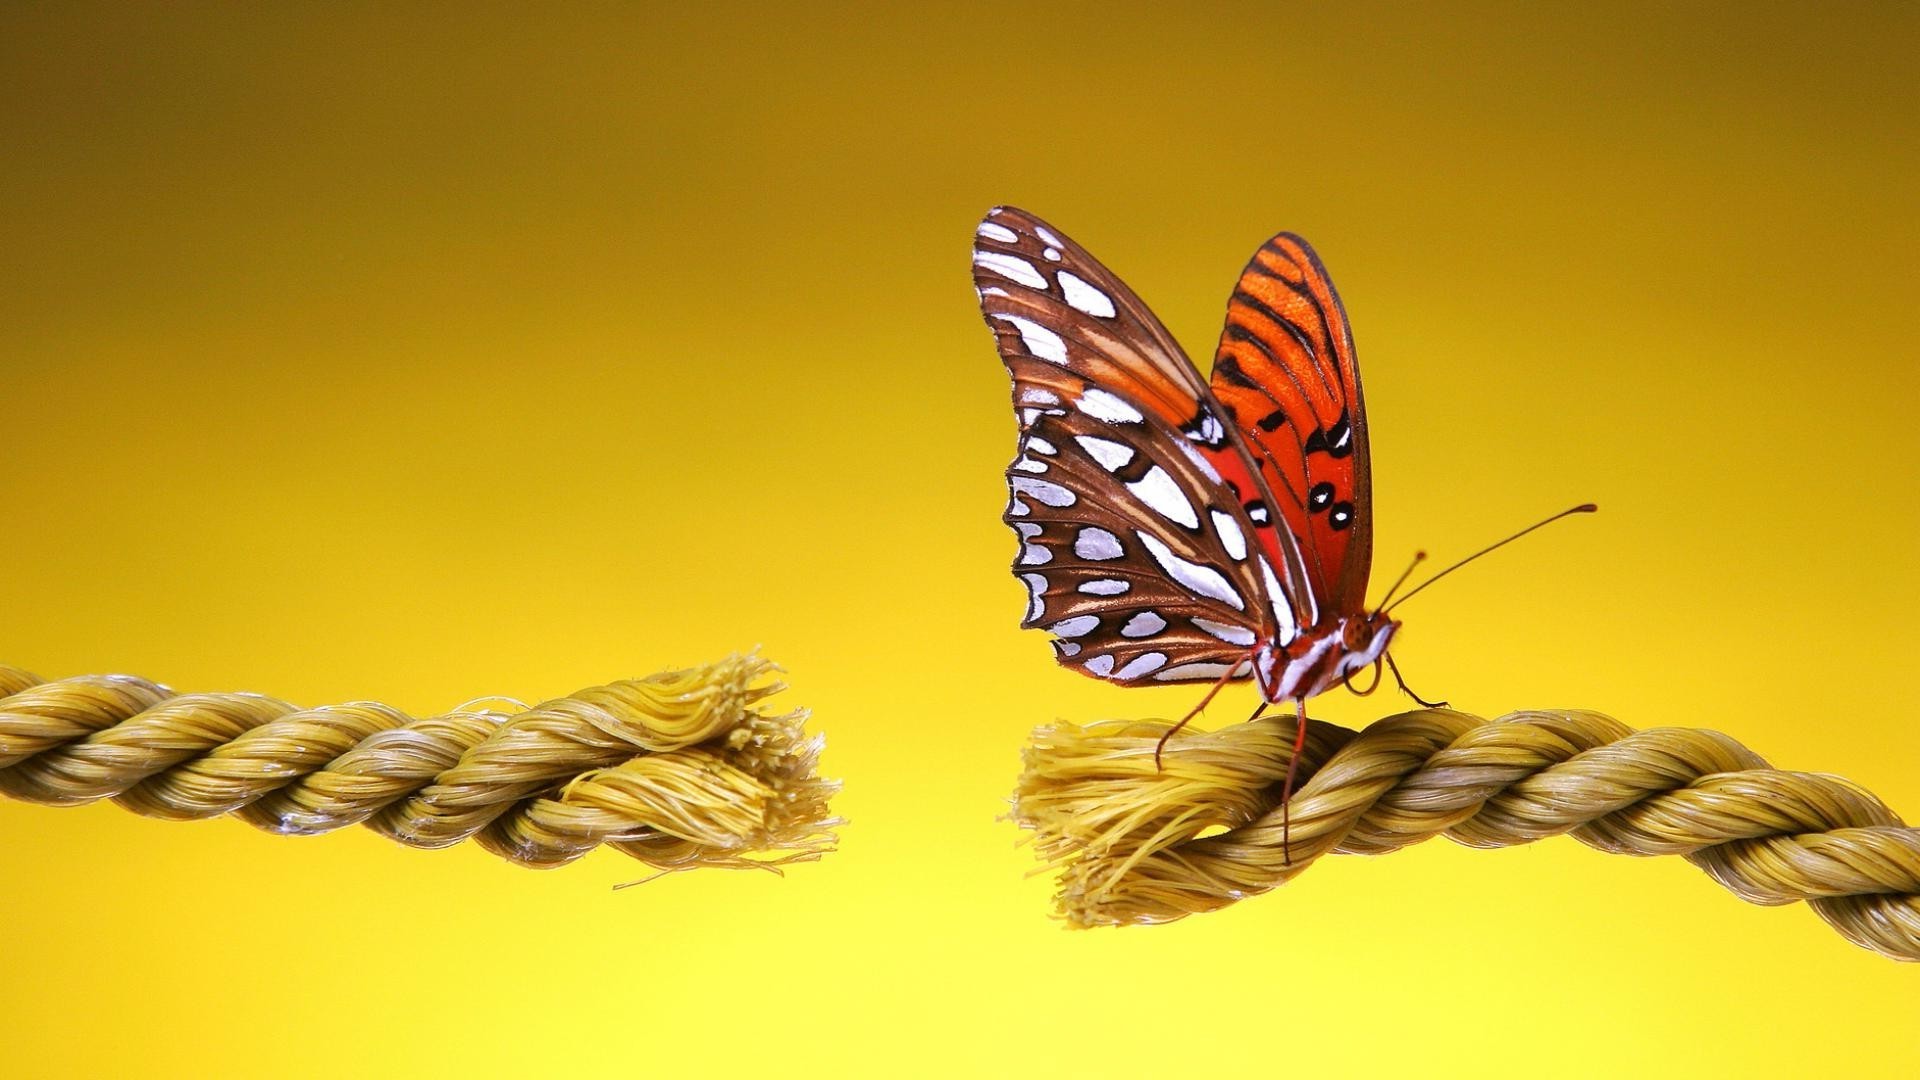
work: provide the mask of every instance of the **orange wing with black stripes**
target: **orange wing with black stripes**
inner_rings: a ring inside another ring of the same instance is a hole
[[[1240,276],[1231,297],[1211,377],[1211,390],[1228,412],[1258,464],[1263,495],[1271,496],[1276,514],[1251,513],[1258,526],[1291,534],[1309,587],[1288,591],[1319,609],[1300,611],[1303,625],[1363,609],[1371,561],[1372,517],[1367,426],[1359,376],[1347,316],[1326,269],[1304,239],[1282,232],[1258,249]],[[1271,546],[1285,548],[1280,536],[1263,537]]]

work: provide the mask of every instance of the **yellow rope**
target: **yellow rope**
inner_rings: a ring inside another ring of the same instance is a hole
[[[61,807],[109,798],[135,813],[178,821],[231,814],[267,831],[308,836],[358,823],[414,848],[441,848],[474,836],[484,849],[523,866],[562,866],[604,842],[663,871],[700,867],[762,867],[816,859],[834,843],[827,803],[839,786],[812,773],[822,740],[804,735],[805,713],[768,714],[755,707],[784,686],[764,679],[775,667],[760,657],[735,655],[711,665],[600,686],[514,713],[465,709],[417,720],[382,704],[360,703],[305,709],[269,697],[243,693],[178,694],[154,682],[120,674],[45,681],[0,665],[0,792],[18,800]]]
[[[1292,718],[1273,718],[1173,738],[1157,771],[1152,754],[1165,722],[1120,722],[1042,727],[1035,733],[1016,794],[1015,819],[1034,832],[1039,855],[1059,873],[1058,909],[1071,924],[1082,926],[1162,922],[1213,909],[1284,884],[1324,854],[1382,854],[1441,834],[1468,847],[1506,847],[1568,832],[1588,846],[1623,855],[1682,855],[1740,898],[1766,906],[1805,901],[1846,939],[1895,959],[1920,960],[1920,829],[1909,827],[1873,795],[1838,777],[1778,770],[1725,734],[1695,729],[1632,730],[1606,716],[1578,711],[1517,713],[1490,721],[1451,710],[1422,710],[1391,717],[1358,732],[1312,720],[1300,768],[1308,776],[1291,800],[1291,839],[1284,854],[1278,790],[1294,743]]]

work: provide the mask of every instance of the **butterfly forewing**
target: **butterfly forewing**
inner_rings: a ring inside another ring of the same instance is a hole
[[[1133,292],[1082,248],[1033,216],[1010,206],[994,209],[976,229],[972,272],[985,318],[1015,379],[1015,403],[1024,427],[1050,394],[1060,398],[1086,384],[1121,395],[1177,427],[1194,419],[1198,403],[1209,399],[1205,383],[1169,333]]]
[[[1260,478],[1277,511],[1262,529],[1262,539],[1280,546],[1293,539],[1307,578],[1304,587],[1292,588],[1304,623],[1318,622],[1321,616],[1362,610],[1371,560],[1372,533],[1369,456],[1364,405],[1347,317],[1330,278],[1310,246],[1297,236],[1282,232],[1260,248],[1243,271],[1231,296],[1210,385],[1258,462]]]

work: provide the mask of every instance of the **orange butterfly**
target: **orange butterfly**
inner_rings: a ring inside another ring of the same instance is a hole
[[[1400,626],[1387,605],[1407,574],[1370,610],[1365,601],[1373,544],[1366,412],[1347,317],[1326,270],[1304,239],[1281,232],[1256,250],[1234,288],[1208,383],[1145,304],[1085,250],[1032,214],[1005,206],[991,211],[976,229],[972,271],[982,310],[1012,377],[1020,445],[1007,474],[1011,496],[1005,518],[1022,540],[1013,571],[1030,589],[1025,626],[1049,629],[1059,662],[1089,675],[1127,685],[1197,681],[1214,683],[1200,708],[1228,681],[1253,677],[1266,704],[1293,701],[1298,722],[1294,762],[1305,740],[1305,701],[1375,665],[1386,664],[1406,690],[1388,650]],[[1429,579],[1419,590],[1498,543]]]

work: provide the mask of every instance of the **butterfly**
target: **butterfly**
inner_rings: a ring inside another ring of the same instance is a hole
[[[1298,720],[1294,762],[1304,744],[1305,702],[1372,666],[1393,664],[1388,651],[1401,627],[1385,606],[1407,575],[1370,611],[1365,602],[1374,540],[1367,418],[1348,319],[1326,269],[1305,239],[1283,231],[1259,246],[1234,285],[1209,380],[1204,379],[1164,326],[1130,289],[1083,248],[1031,213],[1003,206],[988,213],[973,237],[973,276],[982,311],[1010,375],[1019,432],[1004,519],[1020,536],[1013,572],[1029,589],[1025,625],[1050,631],[1058,662],[1091,676],[1129,686],[1211,681],[1207,702],[1226,682],[1252,677],[1266,704],[1293,702]]]
[[[1326,272],[1305,240],[1283,232],[1260,247],[1236,282],[1209,383],[1144,303],[1090,254],[1032,214],[1004,206],[991,212],[976,230],[972,267],[981,307],[1012,377],[1019,428],[1018,454],[1006,472],[1011,495],[1005,517],[1023,542],[1013,570],[1031,590],[1026,625],[1050,629],[1059,661],[1086,674],[1128,685],[1254,677],[1269,702],[1310,699],[1384,656],[1400,624],[1363,608],[1373,544],[1366,414],[1346,316]]]

